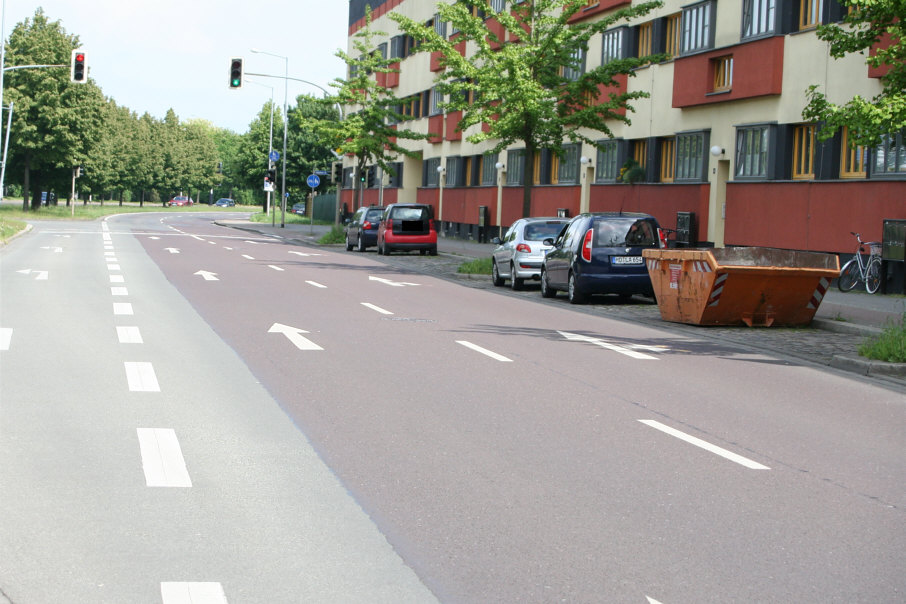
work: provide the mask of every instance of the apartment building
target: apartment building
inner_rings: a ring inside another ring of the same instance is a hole
[[[534,179],[533,215],[570,215],[583,211],[641,211],[655,215],[664,227],[678,227],[689,239],[700,244],[758,246],[846,253],[854,248],[850,231],[860,231],[865,238],[880,239],[883,219],[906,219],[906,140],[899,134],[877,148],[850,148],[845,130],[826,143],[816,141],[814,124],[802,123],[808,85],[818,84],[831,101],[841,103],[858,94],[869,99],[880,92],[879,71],[870,69],[861,55],[851,55],[837,61],[829,56],[828,45],[816,37],[816,25],[840,20],[843,8],[834,0],[665,0],[663,7],[634,22],[612,28],[591,40],[582,59],[586,70],[616,58],[666,52],[671,59],[640,68],[620,86],[650,92],[650,98],[635,102],[630,125],[614,121],[612,139],[589,133],[601,145],[565,144],[563,157],[544,151],[530,168],[525,166],[518,145],[493,155],[493,140],[473,145],[457,127],[462,114],[442,112],[434,86],[439,70],[436,57],[418,52],[387,14],[398,11],[449,36],[456,33],[436,18],[436,2],[429,0],[351,0],[349,16],[350,52],[352,36],[365,25],[366,4],[372,8],[373,30],[387,33],[375,50],[398,60],[399,74],[377,74],[379,84],[392,88],[404,102],[400,112],[416,118],[406,127],[436,136],[408,147],[419,153],[418,159],[399,157],[397,177],[377,175],[372,186],[363,190],[362,204],[416,202],[432,204],[445,235],[491,238],[521,216],[523,178]],[[575,19],[598,19],[632,0],[591,0]],[[630,157],[644,169],[644,178],[632,185],[620,181],[620,169]],[[352,209],[352,161],[348,160],[340,199]],[[495,28],[494,14],[507,8],[510,1],[491,0],[486,17]]]

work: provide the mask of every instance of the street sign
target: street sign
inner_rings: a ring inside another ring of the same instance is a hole
[[[274,162],[278,161],[280,156],[279,152],[275,151],[271,151],[269,155],[269,160],[273,162]]]
[[[320,184],[320,177],[316,174],[311,174],[307,179],[307,183],[309,187],[313,189],[318,187]]]

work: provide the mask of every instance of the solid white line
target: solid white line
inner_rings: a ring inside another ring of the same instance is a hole
[[[134,315],[132,304],[130,303],[113,303],[113,309],[114,315]]]
[[[129,390],[135,392],[159,392],[160,388],[151,362],[124,362]]]
[[[326,289],[328,287],[324,285],[314,281],[306,281],[306,283],[315,287],[318,288]]]
[[[712,444],[665,425],[654,420],[637,420],[642,423],[694,445],[751,469],[760,470],[769,470],[770,468],[754,461]]]
[[[131,344],[133,343],[142,344],[143,340],[139,328],[136,326],[116,326],[118,337],[120,343]]]
[[[274,270],[282,272],[286,269],[273,265],[268,265],[268,267]]]
[[[137,432],[142,460],[142,465],[148,487],[191,487],[192,485],[174,429],[160,429],[138,428]]]
[[[124,276],[122,275],[110,275],[109,278],[111,283],[124,283]]]
[[[5,351],[9,350],[13,329],[9,328],[0,328],[0,351]]]
[[[470,342],[466,341],[457,340],[456,342],[464,346],[489,357],[502,362],[512,362],[512,360],[506,357],[493,352],[476,345]]]
[[[115,296],[128,296],[128,289],[125,287],[111,287],[111,294]]]
[[[394,313],[367,302],[362,302],[361,304],[366,307],[385,315],[393,315]]]
[[[255,260],[255,258],[249,255],[247,255],[243,254],[242,257],[249,260]]]
[[[228,604],[224,591],[220,583],[212,582],[161,582],[161,594],[163,604]]]

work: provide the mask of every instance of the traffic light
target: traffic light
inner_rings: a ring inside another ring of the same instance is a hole
[[[230,77],[229,88],[234,89],[241,88],[242,84],[243,68],[243,59],[237,57],[231,59],[230,72]]]
[[[71,58],[71,81],[75,83],[87,83],[87,69],[85,52],[79,49],[77,49],[72,51]]]
[[[367,175],[367,180],[366,184],[367,188],[373,188],[375,185],[376,170],[376,166],[373,165],[368,168]]]
[[[269,182],[275,183],[276,181],[276,170],[272,168],[271,168],[267,170],[267,178],[271,181]]]
[[[334,184],[342,181],[342,170],[343,169],[342,162],[334,162],[331,168],[330,183]]]

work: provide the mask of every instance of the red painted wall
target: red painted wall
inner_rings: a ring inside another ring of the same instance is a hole
[[[678,108],[709,104],[754,97],[781,94],[783,72],[784,36],[776,36],[687,57],[677,58],[674,62],[673,95],[672,107]],[[732,54],[734,60],[732,89],[728,92],[712,94],[714,73],[711,59]]]
[[[676,212],[695,212],[697,231],[697,240],[702,241],[707,240],[707,227],[709,216],[709,198],[710,188],[708,184],[674,184],[670,185],[648,184],[614,184],[610,185],[593,185],[591,190],[590,211],[627,211],[648,213],[655,217],[662,227],[674,229],[676,225]]]
[[[760,246],[839,253],[852,253],[855,246],[851,231],[860,232],[864,240],[881,240],[883,219],[906,219],[906,181],[871,181],[859,180],[850,182],[727,183],[727,195],[725,241],[727,245]]]

